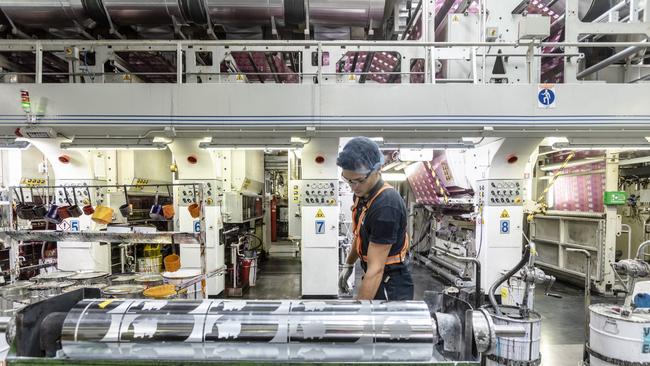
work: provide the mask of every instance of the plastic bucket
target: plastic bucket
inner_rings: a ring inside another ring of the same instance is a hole
[[[164,266],[166,271],[169,272],[175,272],[179,270],[180,268],[180,258],[181,257],[176,254],[172,254],[167,256],[164,258]]]

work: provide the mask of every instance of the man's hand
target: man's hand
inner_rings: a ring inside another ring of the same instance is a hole
[[[346,264],[340,272],[339,277],[339,283],[338,281],[339,291],[342,293],[349,293],[350,289],[348,284],[348,280],[352,274],[353,270],[353,265],[349,264]]]

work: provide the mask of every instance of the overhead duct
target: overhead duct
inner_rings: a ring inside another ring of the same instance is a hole
[[[153,26],[168,25],[179,24],[193,23],[207,25],[209,15],[211,24],[249,26],[270,24],[272,18],[280,25],[285,25],[285,19],[291,24],[305,23],[306,8],[303,0],[147,0],[45,0],[35,1],[13,0],[0,0],[0,8],[15,24],[32,28],[48,29],[54,27],[69,27],[77,24],[88,25],[92,20],[103,24],[110,23],[126,26]],[[310,24],[342,26],[379,27],[383,19],[385,0],[309,0],[308,7]]]
[[[355,26],[364,27],[372,26],[374,28],[379,26],[383,21],[385,0],[309,0],[309,9],[310,23],[314,24]]]
[[[5,14],[13,23],[32,28],[48,28],[48,26],[61,27],[68,27],[73,26],[75,22],[79,24],[86,24],[90,19],[81,0],[44,0],[36,1],[14,0],[0,0],[0,7]]]
[[[284,23],[285,4],[283,0],[207,0],[208,8],[208,13],[213,24],[236,25],[261,25],[270,24],[272,16],[277,22]]]
[[[146,26],[157,25],[173,25],[172,17],[180,24],[186,23],[178,0],[149,0],[145,1],[139,0],[85,0],[87,3],[92,1],[99,2],[103,1],[103,4],[111,19],[115,24],[122,25],[142,25]]]

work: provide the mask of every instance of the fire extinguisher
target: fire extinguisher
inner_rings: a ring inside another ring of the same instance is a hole
[[[277,240],[277,199],[274,195],[270,203],[271,207],[270,206],[271,212],[271,241],[274,242]]]

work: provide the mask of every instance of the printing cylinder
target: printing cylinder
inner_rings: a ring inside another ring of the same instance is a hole
[[[437,337],[427,305],[423,302],[318,301],[281,300],[257,301],[217,300],[190,301],[182,300],[82,300],[70,311],[64,322],[61,340],[63,352],[72,359],[116,359],[201,360],[224,361],[422,361],[431,360],[435,341]]]

